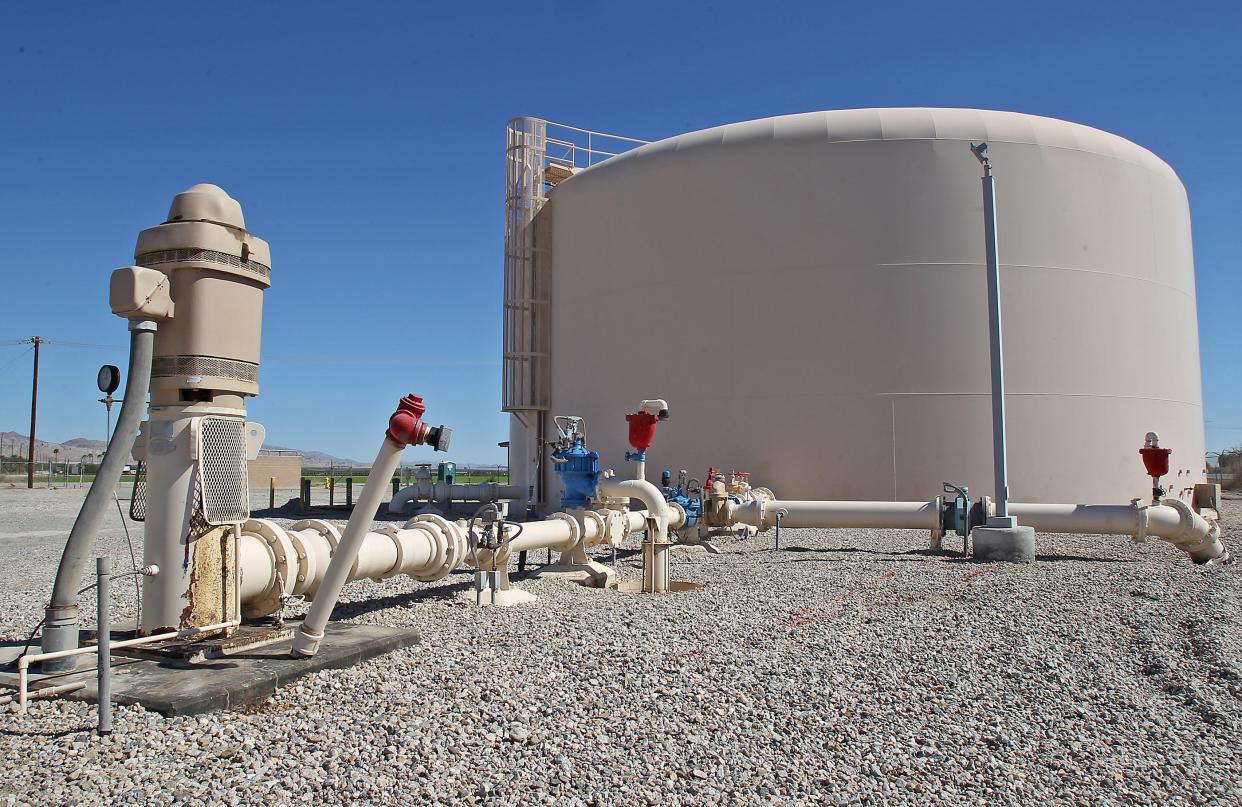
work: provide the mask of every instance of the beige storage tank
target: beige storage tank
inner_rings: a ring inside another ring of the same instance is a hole
[[[971,486],[972,495],[992,495],[988,338],[980,168],[967,143],[986,139],[996,174],[1005,340],[1012,501],[1119,502],[1151,494],[1138,451],[1148,430],[1174,451],[1166,486],[1181,496],[1204,477],[1204,442],[1191,232],[1186,193],[1174,171],[1152,153],[1120,137],[1065,121],[1008,112],[914,108],[815,112],[727,125],[652,143],[577,173],[550,192],[552,242],[550,413],[584,416],[605,465],[624,475],[625,415],[643,397],[668,399],[673,418],[661,426],[646,463],[652,479],[666,466],[701,478],[709,465],[746,470],[784,499],[931,499],[947,480]]]

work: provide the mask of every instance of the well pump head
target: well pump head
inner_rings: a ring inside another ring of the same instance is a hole
[[[115,313],[132,318],[139,315],[168,320],[157,331],[152,369],[152,403],[158,405],[232,401],[239,406],[241,397],[257,395],[264,291],[270,286],[271,258],[268,242],[248,231],[240,203],[215,184],[199,183],[174,196],[165,221],[138,234],[133,264],[113,279],[112,306]]]

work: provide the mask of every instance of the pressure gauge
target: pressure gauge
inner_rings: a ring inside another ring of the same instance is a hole
[[[103,365],[98,372],[97,381],[98,389],[102,392],[108,395],[117,390],[120,380],[120,372],[118,367],[113,365]]]

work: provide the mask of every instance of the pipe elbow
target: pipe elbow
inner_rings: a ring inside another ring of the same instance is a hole
[[[667,519],[670,514],[668,505],[661,491],[652,483],[646,480],[636,479],[621,480],[611,479],[600,479],[600,489],[606,496],[636,499],[643,502],[650,515]]]
[[[1215,561],[1225,562],[1229,561],[1229,553],[1220,540],[1220,530],[1217,522],[1207,520],[1184,502],[1178,499],[1165,499],[1162,504],[1171,508],[1178,514],[1178,524],[1175,535],[1168,536],[1169,540],[1186,552],[1194,563],[1202,565]]]

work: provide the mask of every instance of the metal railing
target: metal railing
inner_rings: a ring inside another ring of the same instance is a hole
[[[531,117],[520,117],[509,121],[506,127],[505,174],[504,293],[502,305],[502,410],[510,412],[546,412],[550,405],[550,368],[551,332],[549,318],[551,283],[551,230],[546,218],[539,215],[547,199],[548,186],[558,180],[549,173],[552,166],[560,169],[562,179],[578,169],[590,167],[647,141],[583,129]]]
[[[585,168],[639,146],[646,144],[650,141],[588,130],[564,124],[545,121],[546,132],[545,163],[572,168]]]

